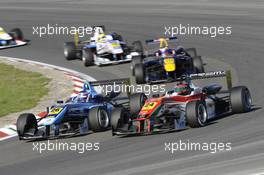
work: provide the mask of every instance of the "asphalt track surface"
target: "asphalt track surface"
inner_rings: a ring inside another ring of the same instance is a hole
[[[127,174],[249,174],[264,171],[264,128],[263,107],[264,98],[263,89],[264,85],[263,80],[263,53],[264,3],[260,0],[247,1],[243,0],[201,0],[197,1],[187,0],[150,0],[143,2],[139,0],[130,1],[118,0],[78,1],[66,0],[48,1],[10,0],[0,0],[0,24],[4,27],[10,29],[17,26],[22,28],[27,38],[31,40],[32,45],[0,51],[0,55],[16,57],[34,60],[69,68],[85,73],[99,79],[107,79],[130,76],[129,64],[99,68],[95,67],[85,68],[79,60],[69,62],[64,60],[62,46],[63,42],[71,38],[64,36],[52,36],[40,38],[32,33],[32,26],[52,24],[57,24],[70,26],[103,24],[112,31],[117,31],[130,41],[138,39],[142,40],[162,35],[164,31],[164,25],[176,26],[180,23],[182,24],[214,26],[215,25],[232,26],[232,35],[213,38],[206,36],[180,36],[180,43],[186,47],[196,47],[201,55],[210,59],[206,59],[207,70],[225,68],[231,65],[237,77],[236,83],[246,85],[250,88],[254,101],[254,111],[244,114],[234,115],[218,120],[206,127],[159,135],[126,138],[112,137],[110,132],[97,133],[86,136],[60,140],[64,142],[100,142],[100,151],[88,151],[83,154],[69,151],[48,151],[41,154],[36,151],[32,151],[32,143],[19,141],[15,138],[0,143],[0,175],[15,174],[25,175],[34,174]],[[173,154],[164,150],[164,142],[180,142],[178,140],[194,142],[232,142],[232,151],[226,152],[219,152],[214,154],[204,151],[177,151]]]

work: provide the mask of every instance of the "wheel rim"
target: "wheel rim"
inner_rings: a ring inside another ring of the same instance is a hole
[[[204,105],[203,104],[199,104],[197,109],[198,121],[200,125],[204,125],[207,119],[207,113]]]
[[[244,96],[245,100],[246,109],[250,110],[251,108],[252,103],[252,99],[249,91],[247,90],[245,93],[245,98]]]
[[[99,110],[99,123],[101,128],[107,128],[109,124],[109,120],[107,112],[104,110]]]

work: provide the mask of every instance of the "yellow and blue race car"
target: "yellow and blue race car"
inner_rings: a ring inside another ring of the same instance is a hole
[[[28,44],[27,43],[24,39],[23,34],[21,30],[22,29],[16,28],[12,29],[8,34],[1,26],[0,28],[0,49],[2,49],[21,46]]]
[[[146,40],[146,44],[153,44],[160,43],[159,49],[151,53],[141,56],[142,55],[132,57],[132,73],[135,77],[136,84],[142,84],[147,83],[151,84],[156,83],[160,83],[174,81],[176,80],[184,74],[199,73],[204,72],[204,68],[201,56],[198,56],[195,48],[185,49],[181,47],[173,48],[169,48],[168,41],[177,40],[177,37],[172,37],[168,38],[161,38],[153,40]]]

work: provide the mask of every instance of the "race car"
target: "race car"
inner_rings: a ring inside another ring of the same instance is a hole
[[[62,101],[58,101],[56,105],[54,105],[47,109],[45,117],[38,119],[36,119],[35,115],[31,113],[27,113],[21,114],[18,118],[16,123],[18,136],[20,140],[29,140],[44,139],[57,138],[61,137],[78,135],[90,133],[92,131],[96,132],[100,131],[104,131],[109,129],[112,110],[116,107],[125,107],[128,100],[125,100],[126,98],[120,96],[120,92],[116,92],[112,91],[104,95],[101,91],[99,87],[106,85],[119,84],[126,83],[129,81],[126,79],[118,79],[114,80],[108,80],[102,81],[88,82],[84,83],[82,91],[76,96],[69,98],[65,103]]]
[[[66,59],[69,60],[78,59],[82,59],[85,66],[98,65],[98,66],[103,65],[116,64],[121,63],[130,62],[133,55],[134,56],[141,55],[143,52],[143,47],[141,41],[136,41],[132,43],[132,46],[128,46],[126,42],[124,42],[122,36],[116,33],[105,34],[105,28],[102,26],[94,27],[94,35],[89,40],[83,41],[79,41],[79,38],[76,34],[75,38],[75,42],[66,42],[64,45],[64,54]]]
[[[131,66],[132,70],[132,75],[134,75],[136,83],[139,84],[149,83],[149,84],[169,82],[176,80],[184,74],[199,73],[204,72],[204,68],[201,56],[198,56],[195,48],[184,49],[183,47],[169,48],[168,41],[177,40],[177,37],[172,37],[168,38],[161,38],[154,40],[146,40],[146,44],[155,44],[160,43],[159,49],[153,52],[146,55],[141,56],[141,55],[133,57]]]
[[[205,126],[209,122],[221,116],[236,113],[240,113],[249,112],[251,109],[252,101],[249,89],[247,87],[243,86],[232,87],[230,78],[227,79],[229,89],[225,91],[221,90],[222,86],[218,84],[213,84],[203,87],[199,87],[194,85],[191,80],[195,79],[219,77],[230,75],[230,72],[224,71],[218,71],[216,72],[193,74],[183,77],[180,83],[176,84],[174,88],[166,92],[166,94],[148,99],[143,102],[138,100],[129,102],[133,103],[135,108],[129,111],[121,107],[113,110],[111,121],[113,135],[138,135],[181,130],[185,129],[188,125],[193,128]],[[138,98],[146,99],[145,94],[139,94]]]
[[[21,30],[22,29],[17,28],[13,29],[8,33],[1,27],[0,28],[0,49],[2,49],[14,47],[22,46],[27,44],[26,40],[25,42],[24,39],[23,34]]]

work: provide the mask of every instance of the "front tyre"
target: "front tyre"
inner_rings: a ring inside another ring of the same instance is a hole
[[[90,48],[86,48],[82,50],[82,59],[85,67],[90,66],[92,66],[94,63],[94,55],[91,49]]]
[[[204,103],[205,102],[198,100],[200,101],[192,101],[188,103],[187,102],[186,109],[186,119],[188,123],[189,126],[193,128],[201,127],[205,125],[207,120],[207,112],[206,107]]]
[[[136,64],[134,69],[135,71],[135,80],[137,84],[145,84],[146,82],[146,76],[144,68],[144,66],[141,62],[141,64]]]
[[[230,94],[230,98],[232,110],[233,113],[238,113],[249,112],[251,110],[252,104],[252,100],[250,92],[247,87],[243,86],[239,86],[237,87],[233,87],[231,90]]]
[[[74,42],[66,42],[64,45],[64,55],[66,59],[67,60],[71,60],[76,59],[77,55],[76,48]]]
[[[138,64],[142,63],[143,61],[143,60],[142,56],[133,56],[132,59],[132,64],[131,62],[132,70],[132,74],[134,77],[135,73],[135,65]]]
[[[147,96],[143,93],[135,93],[137,94],[132,94],[130,97],[129,102],[130,100],[130,111],[131,115],[137,115],[145,103],[146,99],[147,101]]]
[[[118,128],[122,128],[124,125],[128,123],[129,119],[129,114],[125,108],[119,107],[117,108],[116,108],[112,111],[111,120],[111,124],[112,130],[113,132],[117,131]]]
[[[193,57],[193,64],[194,72],[197,73],[204,73],[205,72],[204,67],[201,56],[195,56],[197,57]]]
[[[23,41],[24,39],[23,33],[21,29],[19,28],[15,28],[11,30],[10,33],[13,38],[13,39],[18,40],[19,40]]]
[[[143,46],[141,42],[142,41],[135,41],[132,43],[133,49],[135,52],[140,52],[138,53],[143,54],[144,50]]]
[[[23,136],[27,133],[31,133],[33,135],[37,133],[38,129],[37,121],[35,115],[31,113],[24,113],[22,114],[18,117],[16,124],[17,130],[17,131],[19,138]]]
[[[95,108],[90,109],[88,119],[89,127],[90,127],[92,131],[96,132],[105,131],[108,127],[110,122],[108,114],[106,110],[102,108],[97,107],[93,107]]]

